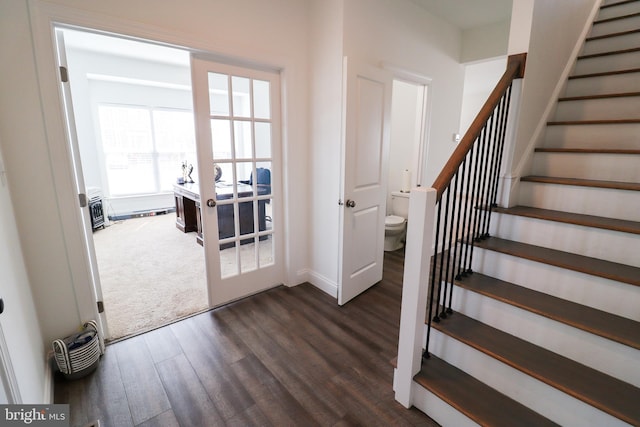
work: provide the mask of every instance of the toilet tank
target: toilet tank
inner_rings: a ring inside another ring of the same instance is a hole
[[[392,203],[392,211],[393,215],[396,215],[404,218],[408,218],[409,200],[409,193],[405,193],[398,191],[394,191],[391,193]]]

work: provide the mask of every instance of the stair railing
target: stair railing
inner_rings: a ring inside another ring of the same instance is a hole
[[[497,200],[499,174],[503,155],[513,80],[523,77],[526,57],[525,53],[509,57],[505,73],[500,80],[431,188],[419,187],[411,189],[405,256],[398,350],[394,380],[395,399],[409,409],[414,403],[414,399],[423,398],[415,394],[413,378],[421,369],[422,361],[429,356],[429,342],[433,322],[438,322],[452,314],[453,283],[472,273],[471,268],[475,243],[480,239],[488,237],[492,210]],[[425,344],[425,320],[427,325]]]
[[[429,345],[432,323],[439,322],[452,314],[453,285],[455,280],[461,280],[471,274],[475,243],[488,237],[492,211],[497,206],[498,180],[502,161],[513,80],[524,77],[526,53],[508,57],[506,70],[447,163],[432,185],[436,192],[435,252],[431,264],[427,313],[427,331],[425,352],[422,357],[429,357]]]

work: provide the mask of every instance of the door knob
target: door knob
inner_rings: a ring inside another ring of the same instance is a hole
[[[346,204],[346,207],[351,208],[355,207],[356,206],[356,202],[353,200],[348,199],[345,204]]]
[[[216,205],[216,201],[212,199],[208,199],[206,203],[208,207],[215,207]]]

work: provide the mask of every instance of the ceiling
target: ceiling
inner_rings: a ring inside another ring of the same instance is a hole
[[[411,0],[415,3],[423,7],[433,14],[448,21],[455,26],[463,30],[479,27],[504,21],[510,18],[512,5],[512,0]]]

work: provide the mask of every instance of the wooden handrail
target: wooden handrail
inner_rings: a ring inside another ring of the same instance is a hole
[[[503,95],[504,95],[514,79],[523,78],[526,61],[526,53],[509,56],[505,72],[488,98],[459,144],[454,151],[446,164],[434,182],[432,187],[437,190],[437,202],[441,199],[443,192],[447,188],[456,172],[459,168],[467,154],[480,134]]]

